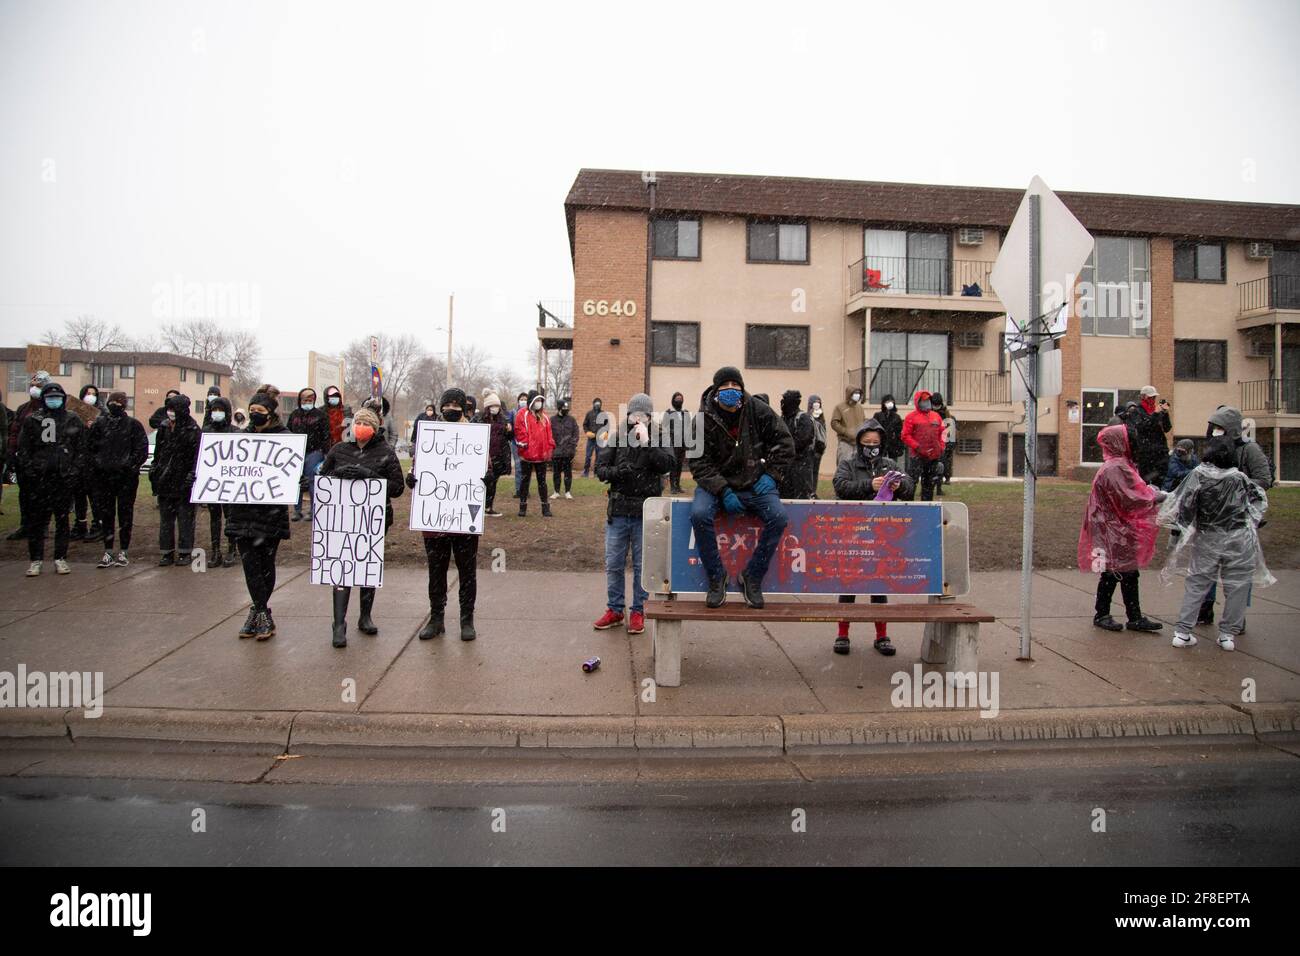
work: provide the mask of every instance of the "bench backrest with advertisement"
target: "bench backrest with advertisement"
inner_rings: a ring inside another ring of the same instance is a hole
[[[978,624],[993,621],[994,616],[955,599],[969,592],[969,524],[967,507],[959,502],[785,501],[789,522],[763,584],[765,608],[748,608],[734,582],[751,555],[761,527],[753,516],[718,513],[715,524],[721,555],[731,584],[726,605],[710,610],[702,601],[707,584],[690,521],[691,499],[648,498],[644,506],[642,584],[651,596],[644,613],[652,623],[656,684],[672,687],[680,685],[682,625],[689,621],[816,622],[896,622],[925,624],[922,661],[943,666],[949,675],[973,675],[978,668]],[[901,599],[887,604],[834,602],[837,595],[887,595]]]

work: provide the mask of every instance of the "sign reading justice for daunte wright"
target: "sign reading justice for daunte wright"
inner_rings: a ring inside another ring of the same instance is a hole
[[[234,432],[232,433],[203,433],[195,470],[196,477],[191,494],[191,503],[214,504],[295,505],[299,498],[299,484],[304,466],[306,434]]]
[[[410,530],[466,534],[483,534],[486,493],[483,477],[486,473],[490,426],[485,424],[420,421],[412,454],[412,472],[416,483],[412,493],[410,519]]]

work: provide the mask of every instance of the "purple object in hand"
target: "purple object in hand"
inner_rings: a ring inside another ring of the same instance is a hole
[[[903,473],[895,470],[890,470],[884,476],[884,481],[875,496],[874,501],[890,501],[894,500],[894,490],[898,481],[905,476]]]

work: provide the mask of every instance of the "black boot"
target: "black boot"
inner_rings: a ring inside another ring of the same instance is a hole
[[[759,609],[764,608],[764,600],[759,581],[753,579],[746,573],[741,573],[740,582],[742,592],[747,605],[752,608]]]
[[[210,556],[207,566],[210,568],[217,568],[222,566],[222,554],[219,548],[213,549],[209,552]]]
[[[716,608],[720,607],[726,602],[727,578],[724,574],[710,580],[709,587],[706,597],[706,606],[710,608]]]
[[[476,632],[473,622],[473,611],[467,613],[462,612],[460,620],[461,622],[461,628],[460,639],[463,641],[472,641],[476,639]]]
[[[241,628],[239,634],[239,638],[250,638],[255,635],[260,612],[258,608],[254,607],[250,607],[249,614]]]
[[[518,517],[526,517],[527,511],[527,505],[526,500],[521,499],[519,504]]]
[[[362,587],[360,595],[360,614],[358,622],[358,630],[368,635],[378,634],[378,628],[373,622],[370,616],[375,597],[375,589]]]
[[[428,640],[437,637],[442,637],[445,633],[444,614],[444,609],[440,608],[432,608],[430,617],[424,628],[418,634],[418,639],[423,640]]]
[[[175,555],[173,552],[163,552],[157,566],[164,567],[172,566],[177,563]]]
[[[347,626],[346,617],[350,596],[350,588],[337,587],[333,588],[333,606],[332,647],[342,648],[347,646],[346,633]]]

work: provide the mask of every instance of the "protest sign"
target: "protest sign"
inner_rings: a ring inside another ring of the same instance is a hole
[[[304,466],[306,434],[234,432],[232,433],[203,433],[196,468],[196,477],[191,494],[191,503],[216,504],[292,505],[299,500],[299,484]]]
[[[378,478],[353,480],[319,476],[314,479],[312,510],[312,536],[310,574],[312,583],[346,587],[381,587],[383,578],[386,495],[386,481]]]
[[[490,425],[482,424],[420,421],[412,454],[412,472],[416,481],[411,500],[410,530],[479,534],[483,533],[486,490],[483,479],[487,466],[487,455],[490,438]]]

